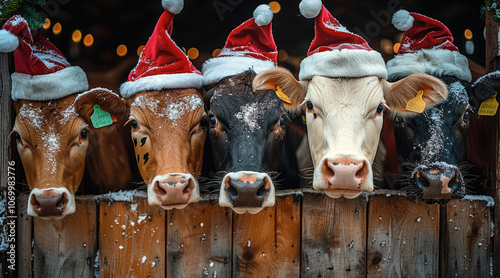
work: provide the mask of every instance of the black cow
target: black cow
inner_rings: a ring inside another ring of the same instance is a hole
[[[465,142],[468,130],[470,109],[468,91],[471,84],[453,77],[441,77],[440,79],[448,86],[448,96],[446,100],[415,116],[396,115],[394,121],[394,128],[396,140],[396,146],[403,172],[398,181],[403,187],[411,198],[421,198],[428,203],[432,203],[438,200],[462,199],[466,192],[467,179],[465,179],[462,170],[469,166],[464,162]]]
[[[273,206],[275,201],[275,185],[273,181],[279,169],[281,153],[286,130],[286,124],[289,120],[287,112],[282,101],[273,90],[252,90],[252,82],[256,74],[251,69],[239,74],[222,79],[206,93],[205,102],[208,110],[207,119],[208,131],[216,170],[221,183],[219,203],[221,206],[230,207],[237,213],[256,213],[264,207]]]

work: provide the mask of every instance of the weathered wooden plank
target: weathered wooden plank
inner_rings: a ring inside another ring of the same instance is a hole
[[[302,263],[301,272],[303,277],[364,277],[366,273],[366,200],[362,197],[351,199],[333,199],[323,194],[306,193],[303,198],[302,213]]]
[[[155,207],[149,206],[146,198],[137,198],[134,202],[112,201],[103,197],[100,204],[99,239],[99,277],[165,277],[165,231],[166,215],[165,211],[159,207]]]
[[[491,141],[493,145],[491,149],[491,156],[487,158],[490,166],[489,170],[492,181],[491,187],[492,189],[492,196],[497,200],[494,209],[494,230],[493,263],[494,277],[500,277],[500,133],[500,113],[498,113],[493,117],[488,119],[488,125],[491,131]],[[499,51],[498,47],[499,35],[499,23],[491,18],[491,13],[487,11],[485,18],[486,18],[485,23],[486,34],[485,41],[485,58],[487,71],[490,72],[497,70],[500,68],[498,61]]]
[[[39,218],[34,218],[34,277],[94,277],[94,262],[97,250],[97,217],[96,206],[93,196],[82,196],[76,198],[76,213],[67,216],[60,220],[43,220]]]
[[[12,126],[11,107],[11,82],[9,68],[9,53],[0,53],[0,118],[4,124],[0,124],[0,205],[3,204],[2,200],[6,200],[7,194],[8,173],[9,161],[13,161],[12,153],[10,147],[11,139],[8,135],[10,134]],[[3,250],[6,246],[0,249],[0,277],[15,277],[15,272],[8,269],[9,262],[7,262],[8,254]],[[5,222],[8,214],[6,210],[0,210],[0,245],[8,243],[1,240],[7,238],[7,232]]]
[[[29,278],[33,277],[32,258],[33,221],[32,217],[27,215],[27,211],[26,208],[29,195],[26,194],[18,197],[17,204],[17,233],[17,252],[18,258],[17,262],[18,266],[18,277],[22,277]]]
[[[441,219],[442,224],[441,235],[442,244],[441,269],[441,277],[489,277],[490,273],[490,256],[491,216],[491,209],[492,204],[488,205],[487,201],[471,200],[463,199],[465,200],[454,200],[442,206]]]
[[[167,246],[167,277],[201,277],[205,276],[214,277],[231,277],[231,243],[232,211],[225,208],[220,207],[215,201],[192,204],[181,210],[173,210],[168,212],[167,219],[167,237],[165,241]]]
[[[267,208],[256,214],[233,214],[233,277],[299,277],[300,271],[300,209],[301,199],[300,195],[291,195],[289,196],[277,197],[277,201],[274,207]]]
[[[368,277],[439,277],[439,227],[440,213],[438,204],[429,205],[422,202],[410,202],[405,197],[377,195],[379,196],[371,196],[368,209],[367,266]]]

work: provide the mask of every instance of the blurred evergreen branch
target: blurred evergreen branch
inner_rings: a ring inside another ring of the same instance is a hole
[[[27,21],[31,29],[38,29],[42,27],[44,19],[40,15],[38,12],[38,9],[45,4],[45,0],[0,0],[0,22],[2,25],[9,19],[13,16],[18,14],[24,17]]]

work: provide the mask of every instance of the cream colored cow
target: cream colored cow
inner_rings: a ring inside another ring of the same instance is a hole
[[[418,91],[423,90],[423,99],[427,108],[446,99],[447,93],[446,88],[440,80],[429,75],[423,74],[413,74],[395,83],[389,82],[382,78],[371,76],[355,78],[335,78],[319,76],[313,76],[310,80],[298,82],[288,70],[281,68],[276,68],[259,73],[253,82],[253,90],[275,89],[279,86],[291,101],[290,106],[305,110],[307,125],[309,145],[314,166],[313,188],[322,191],[331,197],[336,198],[343,196],[347,198],[357,197],[360,193],[373,191],[373,175],[371,166],[375,155],[383,122],[382,113],[388,107],[395,112],[403,115],[413,113],[406,110],[407,101],[416,96]]]

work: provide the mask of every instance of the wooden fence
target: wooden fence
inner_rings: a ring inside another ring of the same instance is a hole
[[[128,201],[116,201],[115,195],[77,197],[77,212],[61,220],[49,221],[28,217],[21,210],[18,219],[18,277],[329,277],[498,277],[493,273],[492,226],[493,198],[487,197],[452,201],[445,205],[410,202],[402,194],[382,192],[353,199],[332,199],[309,190],[280,192],[276,205],[254,215],[239,215],[217,205],[217,196],[212,195],[198,203],[181,210],[166,211],[160,208],[150,207],[143,196],[136,196]],[[18,207],[25,207],[26,197],[19,200]]]

